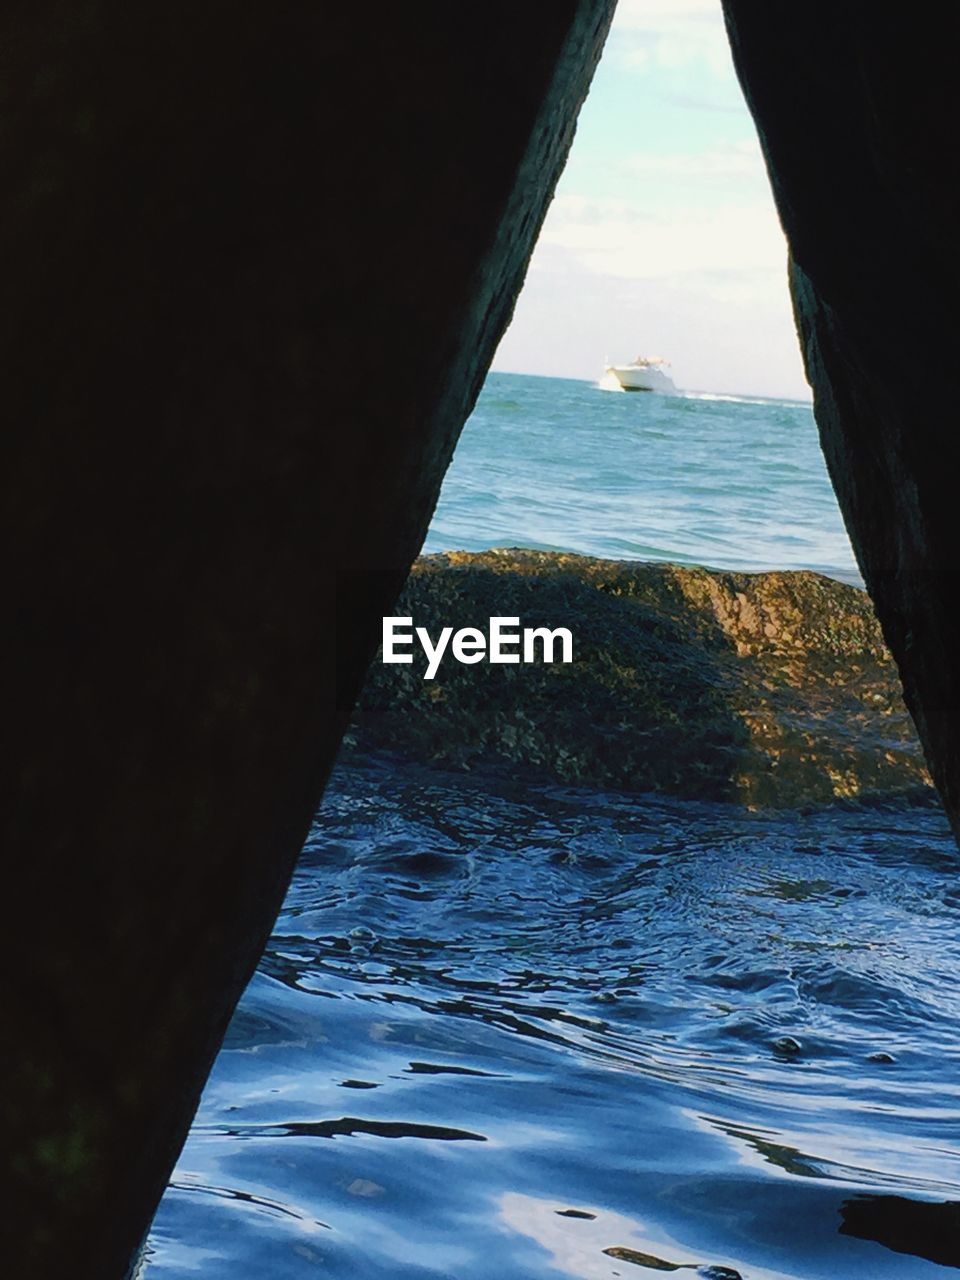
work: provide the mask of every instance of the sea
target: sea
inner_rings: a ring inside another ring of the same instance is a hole
[[[424,552],[514,546],[574,552],[614,559],[662,560],[734,570],[810,569],[847,581],[862,581],[822,458],[810,403],[694,392],[678,396],[606,390],[591,382],[495,373],[490,376],[461,437],[424,546]]]
[[[708,1280],[930,1280],[960,1270],[960,859],[941,812],[892,803],[761,814],[734,806],[570,787],[503,773],[455,773],[398,758],[351,756],[338,764],[259,970],[239,1006],[147,1243],[142,1272],[151,1280],[521,1280],[692,1277]],[[623,394],[576,381],[491,373],[447,477],[424,550],[525,546],[743,570],[805,568],[856,583],[859,575],[821,458],[810,405],[748,396]]]

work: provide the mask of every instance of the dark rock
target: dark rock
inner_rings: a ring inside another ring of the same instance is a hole
[[[895,669],[864,591],[809,572],[739,574],[670,565],[605,561],[554,553],[504,550],[476,554],[454,553],[419,559],[396,609],[436,635],[442,625],[486,628],[490,615],[520,616],[522,626],[566,626],[575,636],[573,664],[462,665],[448,655],[433,681],[424,681],[422,658],[409,665],[373,665],[349,735],[355,747],[393,750],[414,759],[470,768],[487,759],[530,766],[569,782],[736,801],[751,806],[781,806],[918,792],[929,786],[919,743],[902,701]]]
[[[451,451],[508,318],[611,15],[609,0],[556,0],[548,6],[490,0],[465,35],[465,14],[445,0],[375,6],[372,12],[316,2],[37,0],[4,6],[0,18],[2,362],[5,640],[3,720],[16,759],[2,812],[8,964],[0,1019],[14,1043],[4,1056],[0,1100],[7,1164],[3,1207],[16,1228],[4,1244],[4,1272],[37,1280],[68,1272],[111,1280],[123,1275],[156,1206],[233,1008],[267,938],[380,627],[421,543]]]
[[[957,186],[950,158],[956,150],[955,52],[960,34],[960,11],[927,4],[904,11],[863,1],[810,0],[802,5],[769,4],[762,0],[723,0],[737,68],[761,135],[777,204],[789,240],[795,308],[824,452],[864,577],[900,672],[906,697],[954,829],[960,836],[960,611],[956,606],[960,560],[960,523],[957,512],[960,436],[955,425],[960,259],[957,235]]]

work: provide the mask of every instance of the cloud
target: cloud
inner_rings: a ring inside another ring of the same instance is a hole
[[[765,192],[767,188],[766,170],[758,140],[754,137],[737,142],[719,144],[706,150],[694,153],[638,152],[627,156],[622,163],[622,169],[635,176],[666,181],[673,184],[699,185],[730,181],[736,181],[742,191],[746,182],[762,184],[760,189]]]
[[[714,22],[718,20],[722,23],[722,10],[720,0],[619,0],[613,24],[615,30],[659,30],[672,26]]]
[[[611,37],[586,106],[571,161],[547,215],[513,323],[498,353],[497,367],[561,375],[595,377],[604,353],[630,355],[646,343],[672,358],[679,385],[722,391],[804,396],[805,387],[786,279],[787,246],[776,215],[760,148],[734,73],[719,0],[620,0]],[[694,116],[690,107],[709,109]]]
[[[640,212],[626,199],[597,199],[574,195],[561,195],[555,200],[540,237],[534,261],[542,269],[560,269],[558,250],[592,273],[623,279],[644,280],[699,273],[777,271],[782,277],[787,254],[784,236],[767,202],[731,200],[710,208],[676,209],[656,213]]]
[[[655,69],[674,72],[697,68],[720,78],[729,76],[731,57],[725,30],[720,0],[620,0],[612,25],[613,47],[618,51],[620,64],[641,74]]]
[[[613,25],[621,28],[644,27],[662,27],[671,22],[680,21],[684,22],[710,20],[722,15],[720,0],[619,0]]]
[[[672,361],[674,378],[679,386],[722,393],[808,397],[789,299],[784,261],[774,268],[713,270],[643,278],[602,276],[580,265],[572,252],[556,247],[544,249],[539,269],[531,271],[512,325],[499,348],[494,368],[591,379],[599,377],[606,357],[624,361],[643,351],[659,351]]]

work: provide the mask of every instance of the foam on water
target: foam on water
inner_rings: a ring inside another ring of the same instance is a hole
[[[803,401],[779,399],[767,397],[756,397],[742,396],[730,394],[695,391],[680,391],[678,394],[687,399],[758,405],[788,405],[807,410],[811,407],[808,402]]]

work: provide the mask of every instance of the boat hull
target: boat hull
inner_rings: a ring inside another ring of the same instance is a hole
[[[638,366],[610,366],[606,371],[607,375],[615,380],[623,391],[636,391],[659,392],[665,394],[676,394],[677,389],[670,377],[657,368]]]

